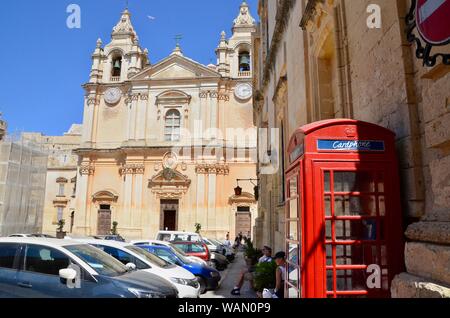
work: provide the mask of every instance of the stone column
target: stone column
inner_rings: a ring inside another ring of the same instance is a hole
[[[89,213],[88,208],[90,204],[89,199],[89,180],[94,173],[95,167],[88,161],[84,161],[81,165],[79,169],[79,176],[77,179],[76,200],[76,209],[74,225],[75,231],[78,234],[87,236],[91,234]]]
[[[132,212],[131,210],[132,218],[132,222],[131,224],[133,228],[137,228],[141,226],[142,218],[142,206],[143,190],[144,184],[143,184],[145,168],[143,164],[141,165],[136,165],[135,169],[134,190],[134,203],[132,206]]]
[[[124,194],[123,213],[122,219],[127,223],[122,225],[124,227],[129,227],[132,223],[131,207],[132,201],[133,179],[133,168],[130,164],[125,164],[120,170],[121,175],[124,177],[123,194]]]
[[[85,110],[84,117],[83,130],[82,143],[85,144],[91,144],[93,140],[92,140],[94,120],[94,114],[97,103],[97,99],[96,95],[91,95],[85,98]]]
[[[148,95],[141,94],[140,96],[140,100],[138,101],[137,110],[136,134],[136,139],[142,141],[144,141],[146,138],[145,134],[146,130],[147,107]]]

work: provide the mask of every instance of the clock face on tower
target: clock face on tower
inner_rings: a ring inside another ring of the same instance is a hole
[[[252,97],[253,93],[253,89],[251,85],[247,83],[243,83],[245,84],[238,84],[235,89],[235,95],[238,99],[245,100],[246,100]]]
[[[109,88],[105,91],[104,96],[105,102],[111,105],[117,104],[120,101],[122,94],[121,90],[118,88]]]

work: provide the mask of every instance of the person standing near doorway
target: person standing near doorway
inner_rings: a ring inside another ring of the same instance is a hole
[[[276,280],[275,295],[279,298],[284,298],[285,281],[286,277],[286,253],[284,252],[277,252],[275,256],[275,261],[277,265],[276,274]]]

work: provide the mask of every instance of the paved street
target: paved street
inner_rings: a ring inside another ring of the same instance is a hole
[[[240,274],[246,267],[242,251],[236,255],[236,260],[228,266],[227,270],[221,272],[222,278],[220,288],[214,291],[210,291],[200,297],[203,298],[256,298],[256,294],[250,287],[248,282],[245,283],[241,291],[241,296],[234,296],[229,292],[233,289]]]

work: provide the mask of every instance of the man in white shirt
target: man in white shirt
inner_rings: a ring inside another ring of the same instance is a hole
[[[240,295],[240,291],[246,279],[247,280],[249,281],[252,286],[253,284],[253,273],[254,269],[249,268],[249,269],[243,271],[241,274],[238,282],[234,289],[230,293],[235,296],[239,296]],[[272,256],[272,249],[265,245],[262,251],[264,255],[259,259],[258,263],[271,262],[273,261]]]

